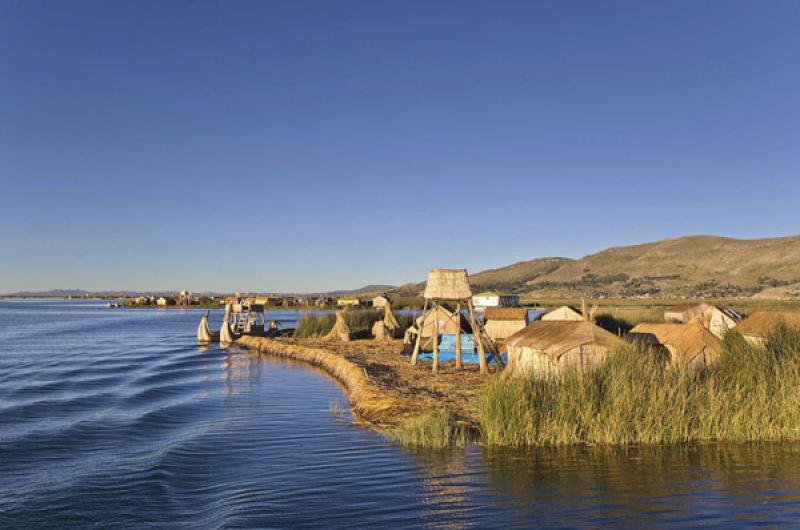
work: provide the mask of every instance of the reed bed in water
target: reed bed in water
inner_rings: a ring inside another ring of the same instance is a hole
[[[412,417],[390,431],[389,438],[405,446],[412,447],[423,447],[439,449],[455,446],[464,448],[469,438],[469,427],[462,422],[456,421],[446,410],[434,409]]]
[[[705,441],[754,441],[800,439],[800,332],[780,327],[769,338],[765,347],[752,346],[735,333],[729,333],[725,340],[720,364],[704,373],[693,374],[683,369],[666,369],[652,352],[631,346],[623,348],[604,366],[589,374],[573,374],[543,380],[494,378],[478,402],[481,437],[485,444],[510,446],[581,444],[669,444]]]
[[[335,315],[331,314],[316,315],[312,314],[306,314],[299,320],[293,336],[299,338],[307,338],[324,337],[330,332],[335,323]],[[372,326],[376,322],[383,319],[383,312],[372,310],[354,310],[347,313],[346,322],[355,338],[366,338],[370,335]],[[398,322],[403,330],[411,325],[412,317],[405,315],[396,315]]]

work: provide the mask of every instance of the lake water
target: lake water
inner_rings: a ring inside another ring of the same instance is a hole
[[[330,412],[332,402],[347,406],[339,385],[324,374],[308,366],[232,350],[198,347],[193,339],[201,310],[109,309],[99,302],[45,301],[0,301],[0,528],[501,528],[597,526],[659,527],[728,526],[800,526],[800,446],[789,444],[738,445],[634,449],[575,448],[520,451],[490,450],[476,446],[451,452],[409,451],[387,442],[380,436]]]

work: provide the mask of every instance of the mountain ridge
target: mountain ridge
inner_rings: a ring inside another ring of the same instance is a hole
[[[796,289],[780,289],[800,282],[800,235],[754,239],[745,239],[708,235],[693,235],[625,246],[610,247],[577,259],[558,257],[537,258],[479,272],[469,277],[474,290],[497,290],[531,298],[587,296],[593,298],[614,297],[695,298],[748,297],[761,293],[765,296],[795,297]],[[420,289],[421,283],[399,287],[397,293],[408,295]]]

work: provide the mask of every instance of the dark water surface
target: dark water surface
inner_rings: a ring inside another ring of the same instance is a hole
[[[0,527],[5,528],[418,528],[491,528],[594,525],[641,527],[746,526],[800,526],[800,445],[778,444],[635,449],[540,449],[522,452],[490,450],[477,447],[447,453],[411,452],[385,442],[380,436],[330,413],[331,403],[347,404],[338,385],[319,371],[302,365],[217,347],[201,348],[193,343],[200,310],[108,309],[98,302],[36,301],[0,301]]]

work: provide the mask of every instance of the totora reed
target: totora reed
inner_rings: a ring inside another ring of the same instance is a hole
[[[235,343],[263,353],[305,361],[327,371],[344,385],[355,417],[403,445],[434,447],[460,446],[470,442],[502,446],[601,444],[671,444],[720,441],[743,442],[800,439],[800,332],[781,327],[772,334],[764,347],[751,346],[735,333],[727,334],[719,364],[698,374],[679,367],[668,367],[653,351],[630,345],[620,347],[605,365],[585,375],[574,373],[543,379],[505,377],[499,373],[481,377],[476,366],[459,371],[445,363],[437,376],[426,369],[409,366],[399,341],[358,341],[346,343],[316,339],[274,339],[242,337]]]

